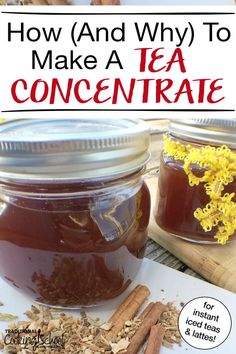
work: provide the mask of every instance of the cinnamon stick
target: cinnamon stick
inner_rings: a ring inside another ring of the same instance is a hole
[[[116,321],[120,316],[124,309],[124,308],[128,307],[128,306],[133,300],[137,295],[137,294],[142,286],[140,284],[136,286],[129,294],[120,305],[109,320],[108,322],[111,323],[115,323]]]
[[[49,5],[48,1],[46,0],[34,0],[32,1],[34,5]]]
[[[151,327],[150,335],[148,341],[146,349],[144,354],[160,354],[160,351],[163,339],[165,332],[165,328],[162,326],[158,324]]]
[[[120,5],[120,0],[91,0],[91,5]]]
[[[55,5],[53,6],[57,5],[61,6],[62,5],[70,5],[70,2],[66,0],[47,0],[50,6],[51,5]]]
[[[138,329],[132,338],[127,350],[126,354],[136,354],[141,346],[145,340],[150,331],[152,326],[156,324],[160,318],[161,314],[166,310],[166,305],[163,304],[159,302],[155,303],[151,310],[146,316]]]
[[[122,329],[126,321],[130,320],[135,316],[142,305],[150,294],[149,290],[146,286],[138,285],[129,295],[122,303],[119,307],[115,312],[108,322],[112,323],[113,326],[110,331],[105,333],[104,337],[109,341],[115,338],[117,335]]]
[[[144,319],[149,313],[153,308],[154,304],[152,301],[151,304],[150,302],[139,316],[139,318],[142,322]]]
[[[36,5],[70,5],[70,2],[66,0],[32,0],[33,4]]]

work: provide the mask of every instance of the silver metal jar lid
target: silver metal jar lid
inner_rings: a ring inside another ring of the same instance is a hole
[[[81,179],[88,179],[126,175],[142,168],[147,162],[149,158],[149,126],[141,120],[133,119],[79,119],[33,119],[13,120],[0,124],[0,178],[6,180],[49,181],[70,181]]]
[[[169,130],[172,135],[178,137],[191,141],[204,143],[205,144],[222,145],[224,144],[230,146],[228,147],[236,148],[236,118],[229,119],[197,118],[187,118],[185,119],[171,119],[169,126]]]

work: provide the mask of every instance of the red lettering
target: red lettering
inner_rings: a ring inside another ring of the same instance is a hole
[[[198,98],[198,103],[204,103],[205,91],[205,85],[206,81],[211,80],[209,79],[194,79],[193,81],[199,82]]]
[[[21,98],[20,100],[16,92],[17,86],[20,83],[24,84],[23,85],[23,89],[26,90],[27,90],[27,84],[25,80],[21,79],[16,81],[12,84],[11,90],[11,94],[13,98],[14,101],[18,103],[22,103],[26,102],[29,98],[29,97],[23,100]]]
[[[171,70],[173,64],[175,63],[179,63],[180,69],[180,70],[182,73],[186,72],[186,69],[184,63],[184,59],[182,54],[182,50],[180,48],[176,48],[172,56],[170,61],[166,63],[168,64],[166,71],[167,72]]]
[[[148,65],[148,70],[151,72],[158,72],[163,70],[164,68],[165,70],[165,66],[161,67],[162,68],[155,69],[156,61],[163,58],[165,56],[161,54],[160,55],[156,55],[159,51],[165,49],[162,47],[160,48],[158,48],[152,51],[151,55],[151,59]],[[138,48],[134,50],[139,50],[141,51],[140,64],[140,72],[144,72],[146,71],[146,67],[147,51],[153,48]]]
[[[143,90],[142,103],[146,103],[148,102],[149,94],[149,86],[150,82],[154,80],[155,79],[140,79],[136,81],[143,81]]]
[[[124,98],[127,103],[131,103],[132,101],[133,94],[135,83],[136,80],[133,78],[130,80],[129,91],[127,96],[126,93],[124,89],[123,85],[120,79],[118,78],[116,78],[114,84],[114,92],[112,100],[112,104],[117,104],[118,96],[119,89],[120,89]]]
[[[49,90],[48,85],[46,82],[40,79],[34,82],[31,89],[30,96],[31,101],[35,103],[40,103],[44,101],[47,98]],[[39,90],[39,84],[43,84],[43,89],[41,98],[37,98],[36,95],[36,94]]]
[[[153,48],[137,48],[134,50],[139,50],[141,51],[140,60],[140,66],[139,71],[141,72],[145,72],[146,68],[146,63],[147,51]]]
[[[222,89],[222,86],[221,85],[217,86],[216,85],[217,82],[224,79],[221,78],[220,79],[216,79],[211,82],[210,86],[210,90],[211,90],[207,96],[207,101],[210,103],[216,103],[221,101],[225,98],[224,96],[217,100],[213,100],[213,98],[212,97],[215,92],[216,91]]]
[[[177,93],[175,93],[176,96],[174,102],[175,103],[179,101],[180,95],[185,94],[187,94],[188,98],[188,102],[193,105],[194,101],[192,94],[191,86],[188,79],[184,79],[181,84],[179,89]]]
[[[155,65],[157,60],[161,59],[165,56],[161,54],[162,55],[157,55],[158,51],[165,48],[158,48],[156,49],[152,52],[151,57],[152,60],[150,62],[148,66],[148,70],[151,72],[158,72],[163,70],[164,68],[165,70],[165,66],[161,67],[162,68],[156,69],[154,67]]]
[[[106,98],[102,100],[99,97],[100,93],[109,88],[109,86],[105,85],[106,86],[102,86],[104,81],[110,80],[107,78],[105,79],[103,79],[99,81],[98,82],[96,86],[97,91],[96,92],[94,95],[94,102],[97,103],[103,103],[111,99],[111,97]]]
[[[74,79],[68,79],[68,81],[66,94],[65,97],[61,88],[61,86],[58,80],[59,79],[53,78],[52,81],[52,85],[51,90],[50,99],[49,103],[54,105],[55,101],[56,92],[59,91],[60,96],[64,102],[65,103],[69,103],[70,96],[73,80]]]
[[[163,98],[165,102],[170,103],[172,103],[172,101],[166,96],[164,92],[171,88],[173,84],[173,80],[169,79],[160,79],[156,80],[156,103],[160,103],[162,98]],[[166,84],[163,88],[162,86],[165,82]]]
[[[86,100],[81,98],[80,93],[80,89],[79,91],[81,83],[85,83],[87,91],[88,90],[90,90],[90,84],[88,80],[84,79],[77,81],[74,87],[74,93],[76,100],[80,103],[85,103],[89,102],[92,98],[91,96],[90,98]]]

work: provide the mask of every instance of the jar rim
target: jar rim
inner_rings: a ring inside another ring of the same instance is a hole
[[[176,118],[170,120],[169,129],[170,134],[176,137],[182,138],[189,141],[203,143],[210,143],[214,145],[226,145],[233,148],[236,148],[236,118],[229,119],[211,118]]]
[[[102,178],[108,176],[121,176],[129,174],[145,166],[149,158],[150,128],[145,122],[139,119],[121,119],[87,118],[43,119],[35,118],[33,119],[20,119],[10,120],[0,124],[0,178],[4,180],[19,180],[51,182],[62,181],[62,182],[90,178]]]

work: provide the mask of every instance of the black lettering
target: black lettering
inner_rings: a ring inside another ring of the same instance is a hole
[[[47,30],[44,28],[42,29],[46,40],[47,42],[51,41],[51,39],[55,41],[56,43],[59,39],[61,34],[62,28],[61,26],[57,31],[56,33],[54,28],[50,28],[47,34]]]
[[[52,69],[52,50],[49,50],[46,55],[43,62],[41,62],[37,52],[38,51],[34,50],[32,52],[32,69],[35,69],[36,67],[36,63],[37,63],[40,69],[44,69],[47,64],[48,66],[49,67],[47,68]]]
[[[159,27],[159,23],[156,23],[154,30],[152,31],[148,22],[145,22],[145,23],[143,27],[141,32],[139,26],[139,25],[136,21],[135,23],[135,27],[138,38],[139,41],[143,41],[144,37],[146,33],[146,31],[148,35],[151,42],[152,40],[152,43],[155,39],[158,28]]]
[[[10,36],[14,33],[16,33],[20,34],[21,42],[25,41],[24,40],[24,23],[21,22],[21,26],[19,30],[12,30],[11,23],[8,23],[8,42],[11,42],[12,38],[12,36]]]
[[[110,56],[106,66],[105,69],[108,69],[109,68],[111,64],[118,64],[121,70],[122,68],[123,70],[123,67],[118,55],[116,50],[113,50]]]
[[[83,25],[79,35],[77,39],[77,41],[80,41],[83,36],[89,36],[91,40],[92,41],[93,41],[94,43],[95,39],[90,28],[88,23],[86,21]]]

